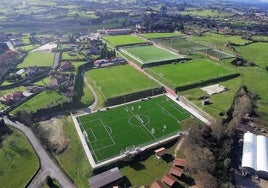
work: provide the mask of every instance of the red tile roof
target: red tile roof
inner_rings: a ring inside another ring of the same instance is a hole
[[[171,168],[169,172],[169,173],[179,177],[181,177],[182,173],[183,173],[183,169],[178,167],[175,167],[175,166]]]
[[[175,166],[179,166],[184,167],[186,164],[186,160],[185,159],[175,158],[177,159],[173,159],[175,160],[173,161]]]
[[[166,174],[162,179],[163,182],[167,184],[167,185],[171,187],[176,181],[176,178],[173,176],[169,174]]]
[[[166,150],[163,146],[162,148],[160,148],[156,150],[154,150],[155,154],[160,157],[161,157],[166,154]]]
[[[159,181],[154,181],[156,182],[153,182],[150,188],[164,188],[164,187],[163,183]]]

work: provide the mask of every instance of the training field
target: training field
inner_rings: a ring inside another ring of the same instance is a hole
[[[202,82],[211,79],[218,78],[229,75],[234,74],[234,71],[228,69],[218,64],[212,62],[206,59],[198,59],[194,60],[188,61],[186,63],[182,63],[166,65],[154,67],[145,70],[149,73],[155,77],[163,83],[166,84],[171,87],[174,88],[181,86],[190,85],[190,84]]]
[[[148,39],[159,38],[164,38],[173,37],[177,37],[181,35],[182,34],[178,33],[172,32],[174,33],[150,33],[142,34],[140,35]]]
[[[146,64],[154,62],[159,62],[172,60],[176,60],[181,59],[186,57],[182,56],[176,55],[172,53],[161,49],[154,46],[140,46],[142,47],[125,48],[120,50],[124,53],[141,64]]]
[[[154,39],[152,40],[155,42],[168,47],[176,50],[180,52],[184,53],[188,51],[193,51],[206,49],[209,48],[201,44],[193,42],[189,40],[179,37],[174,37],[172,38]]]
[[[160,86],[157,83],[152,80],[148,78],[143,74],[134,69],[128,65],[123,65],[119,66],[114,66],[105,68],[97,69],[93,69],[85,73],[86,78],[90,83],[95,90],[96,91],[101,94],[104,99],[106,99],[123,95],[136,92],[155,88]]]
[[[121,106],[104,111],[77,117],[77,120],[82,131],[87,140],[87,144],[96,163],[100,162],[119,155],[133,150],[139,147],[141,148],[164,139],[168,137],[176,135],[181,129],[181,121],[192,117],[173,101],[164,95],[162,96]]]
[[[217,50],[211,49],[207,49],[205,50],[201,50],[201,52],[209,56],[219,59],[219,60],[231,58],[234,58],[234,56],[225,52]]]
[[[123,45],[122,46],[130,44],[134,44],[145,43],[147,42],[143,39],[132,35],[118,35],[114,36],[110,36],[102,37],[106,42],[113,47],[119,46]]]

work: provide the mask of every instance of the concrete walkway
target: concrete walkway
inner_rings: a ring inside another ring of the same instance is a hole
[[[45,182],[47,175],[48,175],[52,178],[56,179],[63,188],[73,188],[75,187],[71,180],[65,174],[50,157],[44,149],[37,138],[34,134],[30,128],[18,122],[14,122],[10,120],[5,116],[3,119],[4,119],[5,123],[19,130],[27,137],[35,151],[38,156],[41,163],[40,165],[41,167],[39,171],[36,175],[31,182],[28,187],[31,188],[41,187],[42,183]]]

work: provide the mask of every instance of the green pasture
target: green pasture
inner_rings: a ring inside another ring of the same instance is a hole
[[[201,10],[190,8],[182,12],[180,12],[180,14],[185,15],[197,16],[202,17],[218,17],[222,18],[227,17],[229,17],[233,14],[223,12],[215,11],[216,10],[211,10],[207,9]]]
[[[76,53],[73,55],[69,55],[68,52],[63,52],[62,55],[61,59],[64,60],[81,60],[86,58],[82,55],[77,53]]]
[[[259,66],[263,68],[267,67],[268,65],[268,43],[260,42],[256,42],[258,43],[255,43],[245,46],[236,47],[236,51],[242,55],[242,57],[248,60],[253,62]]]
[[[143,39],[132,35],[118,35],[114,36],[106,36],[101,38],[106,42],[113,47],[120,46],[120,45],[135,44],[143,43],[147,42]]]
[[[87,72],[86,72],[85,76],[88,81],[97,92],[105,99],[136,92],[157,87],[159,86],[156,83],[150,79],[147,78],[144,74],[140,73],[139,72],[128,65],[122,65],[120,66],[116,66],[98,69],[93,69]]]
[[[178,37],[172,37],[174,38],[164,39],[154,39],[153,41],[160,44],[165,46],[176,50],[180,52],[185,53],[193,51],[207,49],[208,47],[199,43],[193,42],[195,41],[188,40],[184,38]]]
[[[54,58],[54,53],[40,52],[30,52],[25,58],[22,63],[18,65],[18,68],[22,68],[32,66],[48,66],[48,67],[52,66]]]
[[[262,42],[266,41],[264,42],[268,42],[268,36],[262,35],[256,35],[251,37],[252,39],[253,40]]]
[[[22,133],[13,128],[13,133],[6,138],[1,144],[0,151],[0,177],[1,187],[11,188],[14,187],[26,187],[27,184],[31,179],[39,167],[39,162],[37,157],[31,145],[28,140],[24,137]]]
[[[113,157],[134,149],[137,147],[143,147],[151,143],[157,142],[169,136],[174,135],[180,131],[182,127],[180,122],[191,117],[191,116],[173,101],[165,96],[160,96],[160,97],[149,99],[142,101],[125,105],[108,110],[78,117],[77,119],[82,130],[86,136],[88,146],[94,158],[97,163],[107,159],[108,158]]]
[[[140,46],[142,47],[137,47],[127,48],[121,49],[121,52],[125,53],[128,57],[129,56],[141,64],[146,64],[154,62],[158,62],[165,61],[173,60],[175,61],[179,59],[185,58],[184,56],[176,55],[172,53],[156,47],[154,46]]]
[[[19,49],[26,51],[30,51],[38,47],[39,47],[39,45],[29,44],[28,45],[20,46]]]
[[[251,41],[244,39],[243,39],[238,35],[226,35],[218,34],[210,32],[206,32],[203,36],[193,36],[192,39],[194,41],[200,42],[208,45],[211,47],[215,46],[215,44],[218,48],[222,48],[228,43],[233,43],[239,45],[243,45]]]
[[[19,111],[26,111],[35,113],[37,110],[45,108],[50,108],[54,106],[60,105],[69,100],[66,96],[61,95],[56,92],[52,91],[44,91],[35,96],[31,99],[19,106],[10,113],[15,114]]]
[[[218,114],[227,112],[230,108],[233,102],[234,97],[241,86],[242,85],[242,81],[241,77],[239,77],[227,81],[221,82],[218,84],[225,86],[226,90],[224,92],[216,94],[210,96],[200,88],[200,87],[181,92],[179,94],[185,97],[199,107],[211,115],[215,118],[219,119],[222,117]],[[202,103],[201,98],[204,96],[208,96],[211,103],[211,104],[203,106]]]
[[[235,72],[231,70],[226,68],[219,64],[218,64],[206,59],[196,59],[194,60],[188,61],[184,63],[171,64],[167,65],[159,66],[146,69],[147,72],[159,80],[163,83],[173,88],[175,88],[179,86],[183,86],[188,85],[195,83],[198,83],[211,79],[219,78],[224,76],[233,74]]]
[[[139,35],[147,39],[159,38],[163,38],[176,37],[181,36],[181,34],[176,32],[171,32],[173,33],[151,33],[141,34]]]

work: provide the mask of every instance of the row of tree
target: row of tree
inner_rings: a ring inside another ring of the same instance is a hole
[[[230,115],[231,117],[228,122],[222,123],[214,123],[210,126],[204,125],[197,126],[190,129],[189,136],[186,137],[185,144],[185,153],[187,160],[187,168],[190,172],[194,174],[198,183],[202,187],[206,188],[225,187],[234,187],[231,182],[230,170],[231,168],[231,152],[233,141],[234,136],[236,133],[237,126],[241,123],[242,117],[246,114],[251,114],[253,111],[252,102],[252,96],[245,88],[241,88],[237,94],[235,98],[233,106]]]

